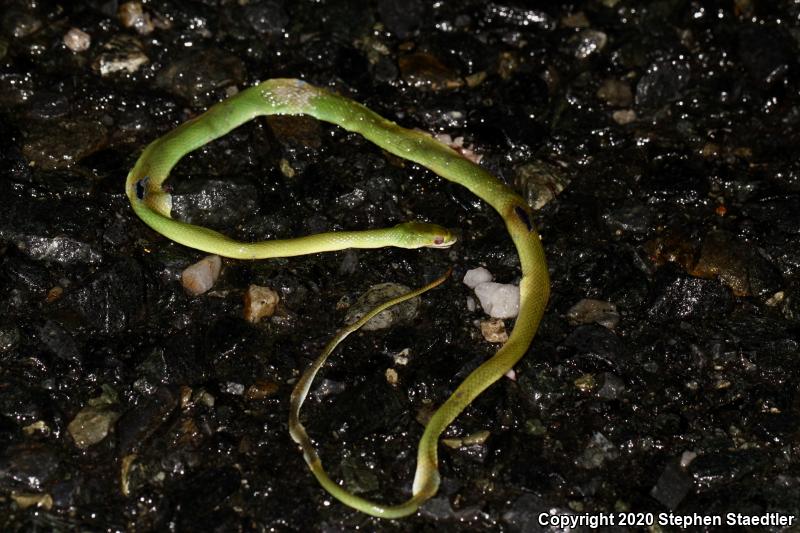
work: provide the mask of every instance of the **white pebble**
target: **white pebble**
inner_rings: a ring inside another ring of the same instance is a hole
[[[181,280],[185,290],[189,294],[195,296],[202,294],[208,291],[216,281],[220,273],[221,267],[221,258],[217,255],[211,255],[186,268],[181,275]]]
[[[698,455],[693,451],[684,451],[681,456],[680,463],[681,468],[687,468],[691,463]]]
[[[512,318],[516,317],[519,311],[519,307],[520,295],[518,286],[510,284],[502,284],[494,282],[485,282],[475,287],[475,293],[479,300],[484,311],[490,316],[494,318]]]
[[[479,284],[491,281],[493,278],[492,274],[484,267],[478,267],[478,268],[469,270],[464,274],[463,283],[472,289],[475,289]]]
[[[72,27],[64,36],[63,41],[64,45],[72,51],[75,52],[82,52],[87,50],[91,44],[91,38],[89,34],[77,28]]]

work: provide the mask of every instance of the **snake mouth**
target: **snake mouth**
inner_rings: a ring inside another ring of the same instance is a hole
[[[147,183],[150,177],[145,177],[135,182],[135,187],[136,197],[140,200],[144,200],[146,192]]]

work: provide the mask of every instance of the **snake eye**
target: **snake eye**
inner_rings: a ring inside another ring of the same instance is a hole
[[[436,236],[438,237],[435,237],[434,242],[435,245],[439,245],[443,244],[444,240],[444,238],[440,236]]]
[[[143,200],[144,198],[146,189],[145,188],[148,178],[149,177],[145,177],[137,181],[135,185],[136,189],[136,195],[139,200]]]

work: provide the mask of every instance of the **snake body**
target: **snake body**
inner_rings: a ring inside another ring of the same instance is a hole
[[[332,232],[292,239],[250,243],[237,241],[215,231],[170,218],[171,196],[162,186],[174,165],[186,154],[227,133],[238,126],[260,115],[308,115],[359,134],[388,152],[426,167],[441,177],[465,187],[493,207],[502,217],[519,256],[521,270],[519,315],[507,342],[490,358],[469,374],[429,420],[419,443],[415,476],[410,499],[398,505],[385,505],[368,501],[345,491],[327,476],[299,420],[299,408],[310,386],[310,380],[300,380],[293,394],[289,431],[300,444],[309,467],[328,491],[342,502],[374,516],[396,518],[411,514],[438,491],[438,439],[447,426],[483,391],[506,373],[526,352],[536,332],[549,296],[549,278],[544,253],[539,236],[532,223],[532,211],[523,199],[495,177],[451,148],[421,132],[402,128],[358,103],[298,80],[272,79],[251,87],[214,106],[148,145],[126,178],[126,193],[136,214],[154,230],[179,243],[196,249],[233,258],[252,259],[298,255],[350,248],[449,246],[455,240],[450,232],[436,225],[412,222],[390,228],[357,232]],[[354,325],[339,332],[318,361],[325,358],[343,338],[360,326]],[[373,310],[368,316],[411,296],[404,295]],[[412,293],[418,295],[442,281],[438,280]]]

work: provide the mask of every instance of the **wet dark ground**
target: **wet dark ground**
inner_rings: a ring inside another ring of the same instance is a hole
[[[398,1],[174,1],[119,5],[114,2],[4,2],[0,22],[0,525],[4,531],[57,530],[477,530],[538,531],[538,513],[650,512],[684,514],[800,514],[800,365],[800,166],[798,162],[800,6],[792,2],[587,1],[563,4]],[[442,490],[415,516],[403,521],[377,521],[332,501],[308,472],[287,431],[288,398],[294,378],[342,323],[348,304],[374,284],[392,281],[416,287],[453,265],[457,279],[426,295],[415,319],[354,336],[324,374],[305,413],[332,474],[366,496],[398,502],[408,495],[421,419],[496,347],[482,339],[460,278],[466,270],[484,264],[503,282],[515,282],[517,259],[498,216],[468,192],[336,128],[305,119],[256,120],[185,159],[172,176],[178,215],[241,238],[258,239],[391,225],[410,218],[431,220],[460,230],[461,241],[449,251],[352,251],[251,263],[225,259],[221,277],[210,293],[189,298],[180,286],[179,273],[203,254],[168,242],[136,219],[123,193],[124,176],[146,144],[235,90],[272,77],[298,77],[352,97],[403,125],[458,136],[484,157],[481,163],[541,207],[537,215],[552,276],[552,298],[538,335],[515,375],[491,387],[448,429],[448,438],[490,431],[487,440],[461,448],[441,447]],[[242,319],[242,296],[250,284],[270,286],[283,298],[275,317],[254,325]],[[387,382],[387,368],[397,371],[397,384]]]

